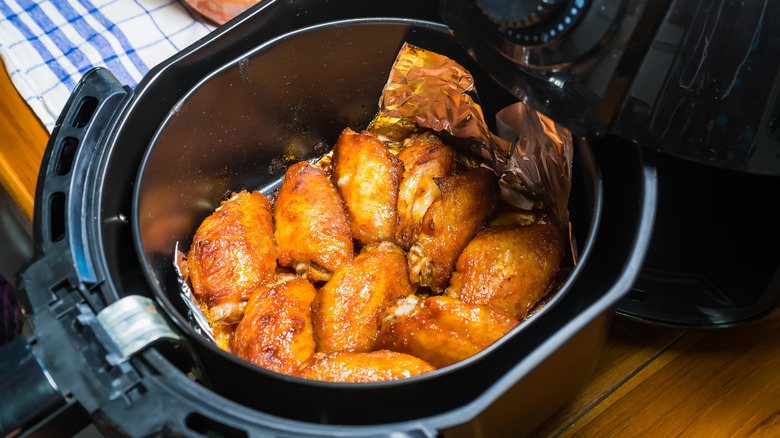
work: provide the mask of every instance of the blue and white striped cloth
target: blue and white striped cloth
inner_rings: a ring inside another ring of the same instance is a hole
[[[85,72],[96,65],[108,68],[121,83],[134,87],[151,68],[199,39],[214,29],[213,25],[191,10],[180,0],[0,0],[0,57],[14,85],[45,126],[51,131],[72,90]]]

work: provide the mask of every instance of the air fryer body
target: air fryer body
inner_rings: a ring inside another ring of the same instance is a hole
[[[514,95],[580,135],[593,137],[618,136],[658,153],[659,203],[655,228],[645,266],[632,294],[620,306],[619,311],[628,316],[666,324],[703,327],[726,326],[756,319],[775,308],[780,294],[780,256],[775,250],[780,240],[772,230],[773,195],[780,189],[780,3],[774,2],[730,2],[723,0],[681,1],[559,0],[506,3],[499,0],[443,0],[442,15],[456,37],[488,71]]]
[[[40,372],[32,380],[44,391],[28,392],[34,413],[21,419],[9,410],[0,428],[34,430],[43,434],[74,434],[89,421],[110,436],[336,436],[343,437],[416,436],[527,435],[584,384],[596,364],[616,303],[629,291],[644,257],[656,204],[654,163],[636,145],[610,141],[598,148],[577,140],[569,211],[580,258],[568,281],[577,290],[559,295],[520,327],[523,336],[510,336],[483,352],[487,360],[474,357],[462,363],[463,375],[455,367],[406,380],[349,385],[311,381],[273,373],[223,352],[196,333],[170,299],[167,278],[151,271],[174,268],[157,261],[154,239],[140,239],[140,235],[171,237],[169,227],[182,225],[169,214],[149,220],[150,204],[187,211],[180,194],[198,196],[201,187],[219,188],[223,180],[260,186],[267,180],[249,180],[243,166],[255,165],[255,176],[271,172],[271,161],[291,139],[304,139],[313,132],[337,135],[347,121],[368,122],[390,64],[405,40],[456,58],[479,78],[483,109],[498,104],[498,97],[515,100],[472,62],[434,13],[422,15],[433,2],[370,2],[366,0],[328,4],[315,0],[266,0],[152,70],[134,90],[122,86],[106,69],[97,68],[84,75],[71,96],[50,139],[43,161],[36,196],[34,258],[19,276],[19,288],[34,337],[11,351],[23,366]],[[161,178],[180,170],[194,171],[186,181],[173,180],[171,187],[186,189],[156,203],[147,200],[171,191],[144,191],[140,170],[152,168],[147,150],[167,151],[153,144],[165,119],[178,127],[187,113],[196,117],[195,133],[210,131],[210,137],[179,131],[162,163]],[[286,102],[263,109],[264,117],[244,117],[258,106],[284,96]],[[281,118],[296,121],[306,114],[307,129],[269,124]],[[317,69],[320,82],[312,81],[298,66]],[[285,134],[281,137],[254,143],[252,135]],[[599,234],[601,221],[618,224]],[[204,121],[194,109],[204,110],[214,117]],[[205,109],[186,103],[215,101]],[[268,91],[258,99],[246,99],[258,90]],[[196,206],[204,216],[214,204]],[[165,245],[163,256],[172,254],[176,246]]]

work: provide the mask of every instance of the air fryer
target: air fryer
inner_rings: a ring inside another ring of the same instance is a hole
[[[776,308],[780,294],[780,237],[773,232],[774,198],[780,186],[780,8],[777,2],[680,1],[554,0],[549,1],[443,0],[441,16],[477,61],[514,95],[588,139],[616,135],[657,154],[659,200],[654,231],[643,269],[631,293],[617,306],[620,315],[660,324],[691,327],[724,327],[757,320]]]
[[[394,56],[405,41],[446,54],[472,71],[488,118],[503,106],[518,99],[451,35],[434,4],[399,1],[389,4],[358,1],[335,6],[313,1],[264,1],[152,70],[134,90],[121,86],[105,68],[87,72],[71,96],[53,132],[42,163],[33,224],[36,256],[19,275],[18,287],[33,337],[18,339],[1,351],[3,375],[24,377],[3,379],[2,398],[19,401],[1,412],[3,433],[20,432],[31,436],[75,432],[90,422],[106,434],[121,436],[467,436],[472,433],[527,435],[585,384],[597,362],[616,304],[627,295],[644,259],[656,208],[656,160],[641,147],[616,136],[588,139],[578,137],[569,211],[580,261],[557,296],[531,318],[481,354],[449,368],[401,381],[348,385],[303,380],[270,372],[221,351],[197,334],[176,297],[172,258],[175,241],[187,245],[197,222],[215,206],[225,190],[271,186],[279,176],[266,169],[290,142],[300,146],[304,156],[319,153],[318,145],[333,138],[345,126],[369,122]],[[303,68],[314,68],[317,81],[306,80]]]

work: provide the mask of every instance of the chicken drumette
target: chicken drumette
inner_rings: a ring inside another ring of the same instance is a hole
[[[419,231],[420,224],[430,205],[441,195],[441,191],[434,179],[451,175],[454,171],[456,154],[452,148],[443,144],[439,138],[430,132],[421,134],[413,134],[403,141],[403,148],[397,156],[404,163],[404,171],[399,188],[397,208],[398,213],[395,232],[395,242],[405,250],[409,249]]]
[[[353,242],[343,201],[337,190],[322,170],[304,161],[291,166],[286,173],[283,183],[274,203],[273,216],[275,223],[275,235],[279,254],[278,261],[280,265],[294,268],[297,274],[305,277],[312,281],[327,281],[336,268],[353,257]]]
[[[286,374],[293,374],[315,353],[310,305],[316,293],[312,283],[292,275],[280,276],[279,282],[257,288],[247,304],[244,317],[238,325],[231,340],[229,352],[261,367]]]
[[[318,352],[329,353],[340,351],[372,351],[379,328],[379,314],[398,297],[404,296],[414,293],[415,289],[408,279],[405,256],[403,251],[391,242],[384,242],[367,245],[354,259],[341,265],[326,284],[320,288],[312,304],[314,332]]]
[[[333,155],[333,177],[346,205],[353,237],[359,244],[392,240],[395,229],[398,189],[403,168],[401,161],[392,154],[382,141],[367,131],[356,132],[347,127],[342,133],[334,146]]]
[[[453,272],[456,259],[477,231],[484,223],[494,209],[498,195],[497,178],[493,172],[484,168],[478,168],[460,174],[438,179],[437,183],[441,190],[441,196],[432,203],[424,215],[419,232],[408,254],[408,263],[411,281],[422,286],[430,286],[434,291],[441,292],[447,285]]]
[[[519,323],[516,319],[497,306],[489,305],[468,304],[454,298],[443,296],[435,296],[419,300],[413,295],[399,301],[397,306],[385,312],[383,326],[377,338],[377,348],[410,354],[423,360],[438,368],[450,365],[477,354],[507,333]]]
[[[491,226],[480,231],[469,243],[457,260],[456,269],[446,294],[460,299],[468,303],[497,305],[518,319],[523,319],[535,304],[550,291],[564,255],[565,239],[560,230],[554,225],[539,225],[522,226]]]
[[[258,192],[241,191],[222,203],[217,209],[201,223],[194,236],[188,256],[187,267],[189,281],[196,296],[208,309],[208,317],[219,333],[224,330],[223,325],[231,326],[240,320],[251,290],[264,283],[273,280],[277,263],[270,203],[264,195]]]
[[[402,379],[435,370],[433,366],[422,360],[411,355],[383,350],[371,352],[338,352],[327,355],[321,355],[309,365],[304,367],[297,375],[309,379],[338,382],[373,382]]]

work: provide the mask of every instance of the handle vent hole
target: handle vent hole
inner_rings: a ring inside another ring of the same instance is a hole
[[[71,122],[71,126],[75,128],[82,128],[86,126],[98,107],[98,99],[94,97],[88,96],[82,99],[78,104],[78,108]]]
[[[65,234],[65,212],[66,198],[63,192],[57,192],[52,195],[49,200],[50,238],[52,242],[56,242],[62,240]]]
[[[71,137],[67,137],[62,140],[60,151],[59,159],[57,164],[56,173],[59,177],[67,174],[70,172],[79,142],[76,138]]]

